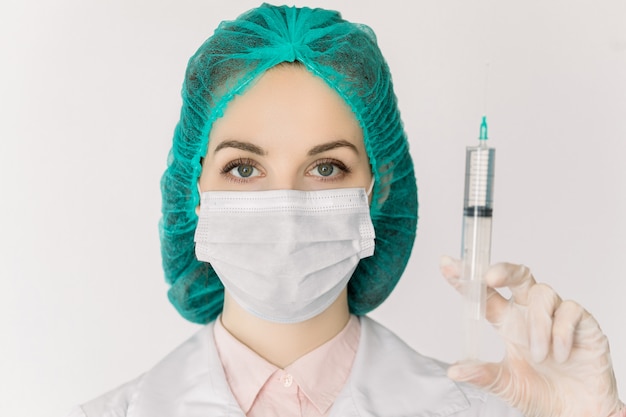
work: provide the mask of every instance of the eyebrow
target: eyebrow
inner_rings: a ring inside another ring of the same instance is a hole
[[[234,140],[228,140],[222,142],[218,144],[214,152],[215,153],[222,149],[227,148],[233,148],[242,150],[250,152],[259,155],[266,155],[266,152],[260,147],[251,143]]]
[[[308,151],[308,156],[312,156],[331,150],[339,148],[346,147],[352,149],[357,155],[359,154],[358,150],[355,145],[345,140],[338,140],[315,146]]]

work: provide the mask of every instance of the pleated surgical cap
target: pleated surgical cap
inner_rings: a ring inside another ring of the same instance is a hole
[[[365,146],[375,178],[371,214],[376,233],[376,247],[374,256],[361,260],[347,287],[351,313],[362,315],[375,308],[387,298],[405,269],[414,241],[417,222],[417,192],[413,166],[388,67],[378,47],[374,33],[369,27],[344,21],[338,12],[319,9],[280,7],[264,4],[245,13],[235,20],[222,22],[211,37],[203,43],[189,61],[182,91],[182,111],[175,132],[166,170],[161,181],[162,199],[162,216],[160,227],[162,259],[166,280],[171,286],[167,296],[181,315],[192,322],[205,323],[215,319],[223,308],[224,288],[211,266],[196,259],[194,249],[194,234],[197,223],[196,207],[199,203],[197,184],[201,171],[201,160],[207,151],[209,134],[214,121],[223,115],[226,106],[235,95],[244,93],[253,80],[280,63],[298,61],[309,71],[322,79],[344,99],[353,111],[363,130]]]

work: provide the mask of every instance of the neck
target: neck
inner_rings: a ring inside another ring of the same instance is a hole
[[[346,289],[344,290],[335,302],[321,314],[303,322],[290,324],[275,323],[260,319],[250,314],[239,306],[232,298],[226,290],[225,294],[224,307],[221,317],[222,325],[236,338],[269,362],[280,368],[284,368],[302,356],[320,346],[338,334],[346,325],[350,317]]]

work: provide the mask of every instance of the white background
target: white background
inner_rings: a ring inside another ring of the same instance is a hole
[[[218,23],[259,4],[253,1],[59,0],[3,0],[0,10],[0,193],[0,416],[62,416],[74,404],[88,400],[142,373],[198,328],[180,318],[168,302],[160,262],[157,223],[160,216],[159,182],[180,108],[180,91],[187,60]],[[441,254],[459,254],[465,146],[474,144],[486,99],[492,144],[497,150],[493,260],[524,263],[565,298],[576,299],[595,315],[610,338],[622,398],[626,400],[626,331],[624,327],[626,201],[626,4],[622,1],[435,1],[407,2],[387,1],[312,1],[308,4],[339,9],[347,19],[372,26],[390,65],[415,160],[421,202],[418,236],[412,259],[400,285],[386,303],[372,314],[423,353],[451,362],[459,357],[459,298],[438,275],[438,259]],[[498,358],[500,348],[495,341],[487,357]],[[485,96],[486,62],[490,62],[488,88]]]

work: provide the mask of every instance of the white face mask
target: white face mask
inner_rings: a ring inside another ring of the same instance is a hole
[[[225,287],[240,306],[253,315],[265,320],[283,323],[297,323],[318,315],[334,302],[347,284],[360,259],[373,255],[375,234],[369,211],[368,196],[363,188],[347,188],[314,191],[280,190],[247,192],[211,191],[202,193],[199,220],[195,235],[196,255],[199,260],[210,263]]]

